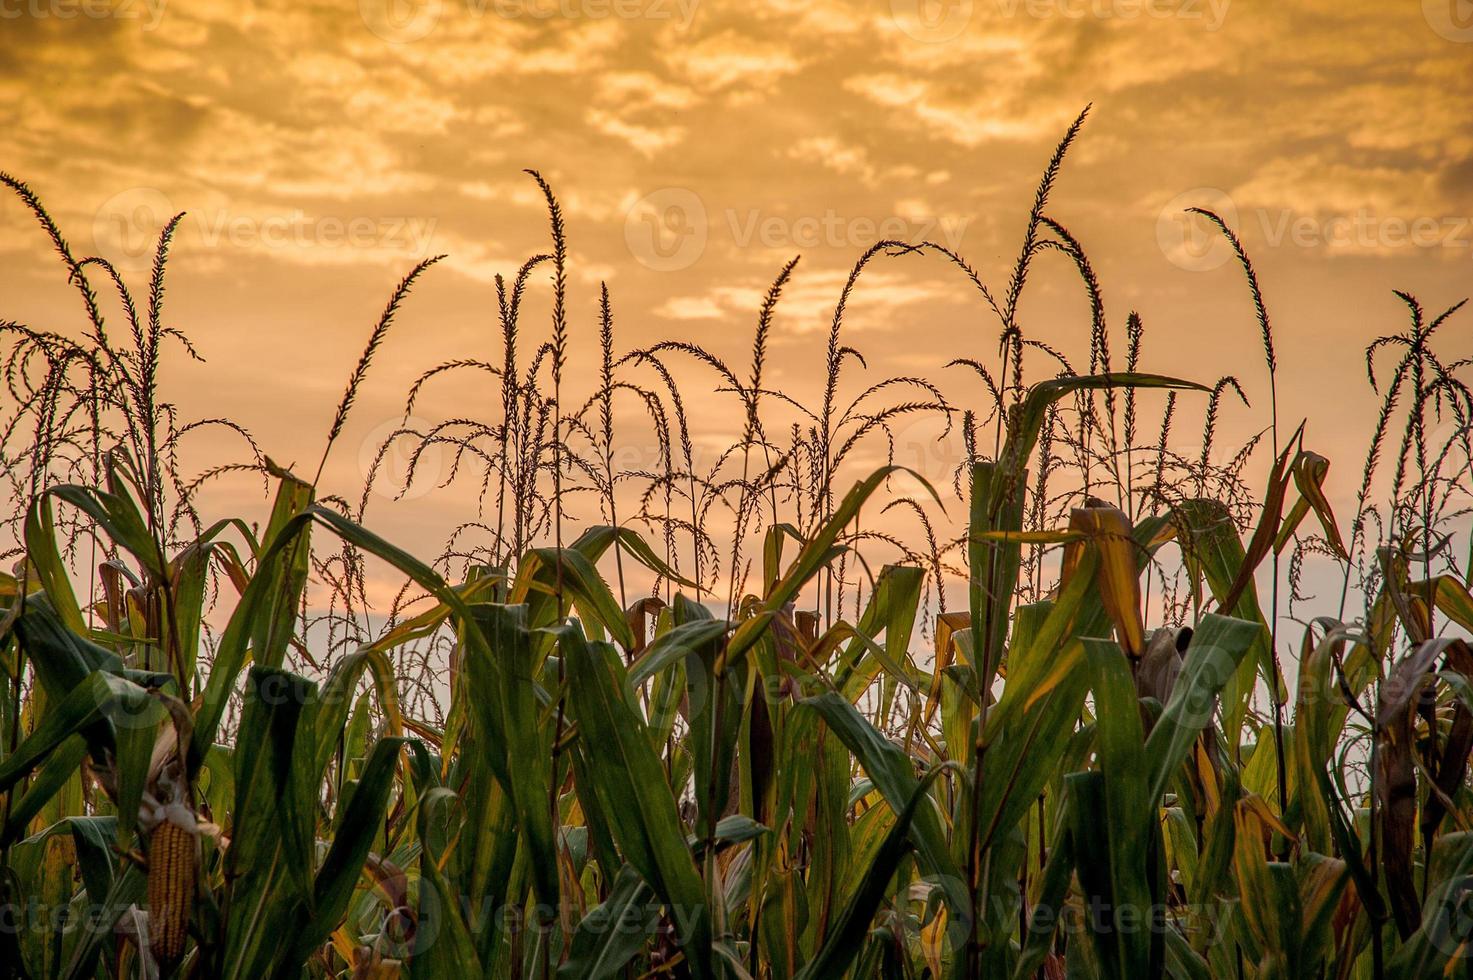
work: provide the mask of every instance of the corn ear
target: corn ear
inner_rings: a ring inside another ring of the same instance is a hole
[[[149,936],[150,950],[159,964],[172,964],[182,956],[192,904],[196,851],[195,835],[172,820],[164,819],[149,837],[147,892],[149,911]]]

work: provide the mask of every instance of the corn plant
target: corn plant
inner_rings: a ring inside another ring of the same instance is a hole
[[[1204,211],[1237,254],[1264,354],[1269,405],[1264,429],[1220,464],[1212,452],[1221,412],[1248,390],[1238,379],[1179,379],[1146,372],[1144,319],[1128,316],[1123,363],[1113,352],[1101,288],[1083,246],[1049,210],[1082,114],[1047,164],[1006,286],[995,292],[963,257],[935,243],[879,242],[856,263],[830,321],[821,405],[802,405],[766,380],[768,347],[797,259],[780,270],[758,311],[748,372],[686,339],[620,353],[606,286],[586,319],[568,289],[568,228],[545,179],[552,243],[495,286],[497,350],[427,366],[405,397],[412,483],[429,448],[444,447],[480,502],[428,561],[370,531],[366,503],[387,443],[357,499],[324,486],[325,464],[383,343],[434,259],[401,280],[356,364],[311,479],[273,463],[234,421],[180,422],[157,380],[166,346],[195,347],[163,318],[164,275],[174,222],[163,230],[144,309],[105,259],[77,257],[30,188],[4,177],[60,256],[88,321],[81,338],[1,323],[9,404],[0,436],[8,477],[13,570],[0,576],[0,973],[31,977],[925,977],[1422,978],[1467,970],[1473,849],[1467,761],[1473,750],[1473,597],[1464,563],[1473,397],[1433,337],[1458,311],[1431,318],[1409,294],[1410,327],[1367,350],[1368,375],[1382,403],[1348,524],[1331,507],[1330,462],[1278,417],[1275,328],[1254,265],[1233,229]],[[844,310],[871,263],[932,260],[962,273],[1000,329],[995,362],[984,348],[940,366],[948,382],[907,375],[854,382],[866,360],[843,334]],[[1055,254],[1076,274],[1089,310],[1087,370],[1033,335],[1023,299],[1036,263]],[[895,465],[895,429],[919,417],[964,440],[951,488]],[[698,462],[684,385],[693,371],[740,420],[729,449]],[[206,519],[208,482],[239,470],[261,475],[272,497],[267,520]],[[422,430],[407,421],[457,371],[488,379],[490,396]],[[176,447],[201,426],[230,427],[249,452],[187,477]],[[1343,570],[1338,609],[1319,610],[1303,576],[1314,560]],[[655,440],[655,466],[620,470],[614,450],[628,425]],[[523,300],[551,273],[548,339],[523,322]],[[1183,451],[1173,423],[1194,404],[1202,410],[1202,445]],[[369,574],[403,579],[392,609],[372,608]],[[129,329],[120,347],[105,328],[115,304]],[[597,355],[586,376],[567,368],[581,348]]]

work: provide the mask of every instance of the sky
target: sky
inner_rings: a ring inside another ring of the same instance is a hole
[[[1277,333],[1281,418],[1308,418],[1307,445],[1332,459],[1331,497],[1348,507],[1377,405],[1362,362],[1369,341],[1405,327],[1398,288],[1440,311],[1473,291],[1473,4],[1466,0],[868,0],[375,0],[244,4],[207,0],[0,0],[0,169],[31,183],[80,252],[109,255],[142,290],[154,236],[175,211],[187,211],[170,263],[167,319],[190,335],[205,363],[175,357],[164,382],[182,417],[228,416],[246,425],[272,459],[312,472],[344,382],[395,283],[424,257],[448,255],[422,278],[380,352],[324,478],[324,490],[355,498],[374,445],[402,419],[405,391],[419,373],[448,358],[499,358],[494,279],[548,246],[548,215],[524,167],[540,170],[562,201],[570,242],[570,384],[585,383],[594,364],[599,282],[609,285],[621,351],[678,337],[744,366],[762,292],[788,259],[803,256],[777,313],[770,351],[774,386],[805,400],[819,392],[827,327],[848,270],[873,239],[938,240],[964,255],[995,290],[1004,287],[1043,166],[1072,119],[1093,105],[1048,209],[1085,247],[1101,280],[1117,353],[1129,311],[1146,323],[1142,368],[1208,382],[1235,374],[1253,405],[1224,410],[1225,445],[1267,425],[1266,380],[1250,298],[1223,245],[1185,207],[1208,206],[1234,225],[1257,266]],[[875,264],[854,294],[844,337],[866,355],[867,377],[925,375],[960,403],[976,398],[975,379],[944,364],[960,356],[996,364],[998,325],[968,282],[943,262],[911,256]],[[81,309],[35,223],[16,200],[0,207],[0,317],[80,335]],[[1023,330],[1081,362],[1088,358],[1088,305],[1064,259],[1041,258],[1022,310]],[[371,524],[428,557],[476,494],[466,488],[374,500]],[[709,375],[692,368],[689,396],[697,444],[725,446],[740,417]],[[424,420],[495,415],[498,395],[466,375],[438,387],[415,407]],[[959,447],[934,449],[929,430],[901,436],[899,453],[937,480]],[[210,506],[260,506],[259,483],[225,481]],[[1470,313],[1441,337],[1449,360],[1473,353]],[[222,435],[190,447],[200,467],[242,451]],[[537,281],[528,322],[546,329],[546,283]]]

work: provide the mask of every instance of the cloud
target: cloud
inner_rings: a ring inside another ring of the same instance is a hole
[[[803,62],[781,45],[760,42],[732,31],[726,31],[703,39],[693,44],[676,46],[664,52],[664,60],[669,67],[696,88],[706,92],[726,91],[729,96],[748,99],[758,92],[769,91],[778,86],[785,77],[798,71]]]
[[[842,175],[855,177],[868,186],[873,186],[877,178],[876,170],[863,147],[846,145],[836,138],[815,136],[802,139],[789,148],[788,155],[793,159],[811,163],[816,163]]]
[[[844,82],[844,88],[891,112],[889,122],[898,128],[920,128],[934,138],[970,148],[995,140],[1024,141],[1060,132],[1072,114],[1064,107],[1044,108],[1025,113],[1012,113],[996,99],[960,89],[949,82],[937,82],[895,73],[854,76]]]
[[[178,207],[198,221],[241,220],[261,231],[305,221],[304,241],[204,245],[198,225],[182,241],[171,289],[186,297],[202,350],[231,351],[216,380],[279,386],[280,362],[240,324],[254,322],[333,332],[346,351],[361,343],[337,315],[372,283],[387,291],[421,250],[449,252],[450,294],[420,337],[448,358],[494,314],[494,279],[549,245],[546,206],[522,168],[542,168],[561,199],[572,245],[570,313],[580,331],[594,322],[600,279],[614,287],[622,343],[650,343],[672,334],[720,348],[746,345],[771,274],[795,253],[805,258],[779,307],[775,345],[786,345],[795,386],[827,330],[850,266],[889,215],[966,220],[962,251],[995,290],[1004,285],[1040,174],[1066,124],[1091,100],[1097,108],[1054,190],[1049,212],[1084,240],[1104,282],[1112,325],[1137,305],[1152,325],[1150,360],[1179,358],[1183,370],[1253,372],[1219,343],[1203,365],[1202,344],[1240,330],[1250,359],[1253,328],[1239,280],[1180,269],[1157,239],[1161,205],[1191,188],[1219,188],[1237,202],[1272,302],[1287,305],[1281,357],[1310,394],[1334,384],[1325,360],[1365,346],[1368,304],[1396,285],[1456,298],[1466,293],[1467,249],[1260,247],[1285,212],[1323,238],[1327,220],[1364,208],[1384,218],[1456,217],[1473,211],[1473,91],[1466,83],[1470,47],[1437,37],[1413,5],[1366,1],[1232,5],[1218,31],[1186,20],[1028,15],[1025,0],[976,0],[961,33],[937,42],[918,38],[889,0],[756,0],[744,6],[700,2],[689,25],[643,17],[503,17],[489,0],[442,0],[425,36],[393,40],[371,30],[356,2],[171,0],[153,31],[138,23],[28,18],[0,24],[0,124],[6,133],[4,168],[33,182],[78,247],[88,246],[109,200],[151,190],[164,199],[128,242],[136,246]],[[979,337],[977,295],[957,271],[901,260],[866,271],[847,315],[875,369],[935,373],[954,354],[995,355],[995,334]],[[624,220],[633,202],[673,187],[704,201],[711,237],[700,259],[678,273],[658,273],[633,258]],[[1081,361],[1081,298],[1065,262],[1053,255],[1026,298],[1029,331]],[[56,272],[33,223],[13,200],[2,221],[7,284]],[[331,244],[334,221],[432,221],[428,246],[402,245],[387,227],[358,248]],[[28,321],[75,322],[75,304],[14,291]],[[292,390],[337,394],[338,367],[301,362]],[[273,407],[281,459],[321,450],[294,442],[293,406]],[[1379,262],[1386,278],[1344,276],[1344,258]],[[778,229],[745,237],[750,214]],[[691,393],[693,414],[709,409],[708,393]],[[182,396],[208,402],[214,383]]]
[[[686,130],[680,126],[647,126],[625,120],[607,111],[590,109],[586,118],[589,125],[595,130],[623,142],[645,157],[652,157],[663,150],[680,143]]]
[[[608,72],[598,78],[595,98],[599,105],[587,109],[584,118],[591,129],[621,141],[646,158],[679,144],[688,130],[686,125],[670,121],[672,111],[692,109],[700,99],[689,88],[668,82],[647,71]]]
[[[846,270],[821,270],[798,273],[785,289],[776,311],[773,341],[777,342],[830,329],[837,301],[850,273]],[[873,331],[883,329],[890,315],[946,294],[946,287],[938,283],[917,281],[897,273],[866,270],[846,312],[846,330]],[[671,297],[652,310],[655,315],[674,321],[720,321],[743,324],[748,330],[754,327],[767,282],[742,286],[715,286],[702,294]]]

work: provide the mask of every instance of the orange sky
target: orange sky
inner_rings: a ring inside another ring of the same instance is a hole
[[[1086,102],[1096,106],[1049,209],[1084,243],[1101,278],[1118,350],[1130,309],[1146,318],[1145,368],[1211,382],[1227,372],[1241,377],[1255,408],[1227,410],[1224,426],[1238,436],[1266,425],[1263,372],[1248,293],[1225,257],[1179,210],[1205,204],[1232,218],[1257,264],[1278,331],[1282,415],[1310,418],[1309,445],[1336,460],[1335,497],[1352,495],[1374,407],[1364,378],[1363,349],[1373,336],[1402,328],[1401,287],[1439,311],[1473,291],[1473,13],[1467,0],[1299,2],[1235,0],[758,0],[368,0],[332,4],[182,0],[0,0],[0,167],[33,184],[80,252],[103,251],[144,288],[148,241],[175,209],[190,211],[173,253],[168,320],[189,333],[208,363],[175,361],[166,382],[184,417],[227,415],[249,426],[270,456],[311,472],[344,381],[395,282],[422,257],[449,254],[421,283],[375,365],[324,486],[356,498],[365,446],[401,416],[404,390],[419,372],[448,357],[498,357],[493,277],[546,247],[546,214],[522,167],[540,168],[560,196],[570,225],[575,382],[593,363],[598,281],[610,284],[622,350],[672,336],[697,341],[744,365],[760,294],[788,257],[804,255],[774,328],[773,382],[807,398],[819,385],[826,326],[849,266],[876,236],[939,239],[964,254],[996,289],[1006,282],[1038,177],[1056,140]],[[971,378],[941,366],[953,356],[996,360],[996,323],[956,271],[925,258],[878,264],[856,294],[849,328],[875,376],[924,373],[964,403]],[[79,334],[81,312],[34,223],[15,201],[0,209],[0,317]],[[1025,330],[1084,361],[1089,315],[1077,282],[1056,256],[1042,261],[1023,311]],[[375,503],[371,523],[428,557],[475,491],[469,486],[424,500]],[[692,374],[697,439],[725,446],[737,418],[706,375]],[[494,414],[495,392],[466,378],[421,405],[424,418]],[[1450,358],[1473,350],[1467,316],[1442,338]],[[259,501],[259,484],[220,489],[219,507]]]

